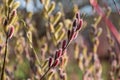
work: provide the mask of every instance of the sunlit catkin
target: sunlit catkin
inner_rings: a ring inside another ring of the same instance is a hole
[[[49,16],[55,8],[56,5],[54,1],[52,1],[49,8],[47,12],[48,14]]]
[[[61,12],[57,12],[57,14],[56,14],[52,23],[54,25],[59,21],[62,15],[62,13]]]

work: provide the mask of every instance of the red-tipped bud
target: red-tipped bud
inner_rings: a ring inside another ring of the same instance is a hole
[[[67,53],[67,49],[64,49],[63,53],[62,51],[62,55],[66,54]]]
[[[12,25],[9,29],[7,37],[10,39],[12,38],[14,31],[14,27]]]
[[[73,25],[71,26],[76,27],[77,25],[77,20],[76,18],[73,22]]]
[[[55,60],[61,56],[62,54],[62,49],[58,49],[60,50],[56,51],[55,58]]]
[[[8,23],[8,22],[6,18],[3,24],[5,27]]]
[[[62,49],[59,49],[58,53],[58,57],[60,57],[62,53]]]
[[[68,40],[70,37],[70,32],[71,34],[70,30],[68,30],[67,34]]]
[[[76,31],[80,30],[83,24],[83,20],[81,18],[77,27]]]
[[[49,64],[48,62],[49,67],[51,67],[53,63],[53,58],[50,57],[49,60]]]
[[[75,29],[73,28],[70,34],[70,41],[74,39]]]
[[[55,53],[55,61],[58,57],[58,49]]]
[[[52,67],[56,67],[59,63],[60,62],[59,59],[56,59],[53,64]]]
[[[76,39],[78,35],[78,32],[75,32],[74,35],[74,39]]]
[[[78,13],[80,12],[76,13],[76,17],[79,21],[80,17],[80,14]]]
[[[66,46],[66,41],[65,39],[62,43],[62,48],[63,50]]]
[[[15,10],[13,10],[11,16],[12,17],[17,15],[17,11]]]
[[[63,61],[63,56],[62,55],[59,59],[61,64]]]

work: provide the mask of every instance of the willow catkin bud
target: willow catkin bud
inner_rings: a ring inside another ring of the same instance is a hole
[[[2,46],[0,44],[0,54],[2,50]]]
[[[48,15],[52,13],[52,12],[55,8],[55,4],[56,5],[54,1],[52,1],[47,13],[48,13]]]
[[[73,22],[73,25],[71,26],[76,27],[77,25],[77,20],[76,18]]]
[[[64,49],[63,53],[62,51],[62,55],[66,55],[67,53],[67,49]]]
[[[8,20],[6,18],[3,23],[4,26],[6,27],[8,23]]]
[[[76,14],[76,18],[79,20],[80,19],[80,15],[78,11]]]
[[[17,16],[17,11],[15,10],[13,10],[10,16],[10,19],[9,24],[13,24],[16,20],[17,18],[16,14]]]
[[[47,8],[50,2],[50,0],[43,0],[45,1],[45,5]]]
[[[70,33],[70,37],[69,39],[71,42],[74,38],[75,32],[75,30],[74,27]]]
[[[109,35],[107,35],[107,39],[109,44],[112,46],[114,46],[114,42],[113,38]]]
[[[59,59],[56,59],[53,64],[52,67],[54,67],[58,66],[59,62],[60,62]]]
[[[74,35],[73,39],[76,39],[78,35],[79,32],[75,32]]]
[[[60,66],[62,69],[65,69],[67,65],[68,61],[68,57],[69,56],[65,55],[61,57],[61,61]]]
[[[8,5],[11,6],[13,4],[14,0],[8,0]]]
[[[69,30],[68,29],[67,36],[67,37],[69,41],[71,31]]]
[[[13,35],[14,31],[14,26],[11,25],[8,32],[8,36],[7,34],[8,39],[11,39]]]
[[[58,49],[55,53],[55,61],[58,57]]]
[[[27,37],[30,43],[32,43],[32,32],[30,31],[27,32]]]
[[[94,42],[94,43],[97,47],[99,45],[99,41],[98,37],[95,37]]]
[[[98,37],[100,36],[102,32],[102,28],[98,28],[98,30],[96,34],[97,38]]]
[[[54,76],[55,70],[53,69],[51,70],[50,70],[49,74],[48,72],[47,80],[52,80],[53,74]]]
[[[72,21],[68,19],[67,19],[65,20],[64,21],[64,26],[68,29],[72,28]]]
[[[83,24],[83,20],[81,18],[80,20],[77,27],[76,31],[79,31],[81,28]]]
[[[11,14],[11,17],[13,17],[17,15],[17,11],[15,10],[13,10]]]
[[[62,54],[62,49],[60,49],[56,51],[55,56],[55,60],[59,58]]]
[[[62,15],[62,13],[61,12],[57,12],[57,13],[54,18],[53,22],[52,22],[54,26],[58,21],[59,21]]]
[[[99,42],[99,40],[97,36],[94,40],[94,43],[93,52],[96,53],[98,48]]]
[[[49,59],[48,66],[51,67],[53,63],[53,58],[50,57]]]
[[[17,1],[13,4],[12,8],[15,10],[20,6],[20,2],[18,1]]]
[[[74,48],[74,55],[75,59],[78,59],[79,51],[79,47],[77,43],[75,43]]]
[[[83,71],[84,70],[84,66],[83,62],[84,56],[82,53],[80,53],[78,59],[78,64],[79,68]]]
[[[58,59],[62,54],[62,49],[59,49],[58,52]]]
[[[65,39],[62,43],[62,49],[65,49],[66,45],[66,44],[67,43]]]
[[[42,68],[43,70],[47,68],[48,64],[48,60],[46,60],[43,64]]]
[[[64,38],[65,34],[65,29],[62,29],[62,31],[60,35],[58,36],[57,43],[58,43]]]
[[[59,33],[63,26],[63,23],[61,22],[56,26],[55,30],[55,34],[58,33]]]
[[[49,28],[52,34],[53,33],[55,32],[54,26],[51,24],[49,24]]]

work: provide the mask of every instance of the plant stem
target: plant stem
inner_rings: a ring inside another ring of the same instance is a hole
[[[48,73],[51,68],[50,66],[48,69],[40,79],[40,80],[44,80],[43,79],[47,73]]]
[[[35,49],[33,47],[32,45],[32,48],[36,59],[41,69],[40,61],[37,54]]]
[[[4,76],[5,66],[6,62],[7,50],[8,38],[6,38],[5,47],[4,59],[3,64],[1,76],[1,79],[0,80],[4,80]]]

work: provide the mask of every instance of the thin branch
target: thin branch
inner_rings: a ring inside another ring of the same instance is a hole
[[[48,69],[40,79],[41,80],[43,80],[45,76],[50,70],[52,67],[49,67]]]
[[[116,0],[113,0],[114,3],[117,10],[120,16],[120,12],[118,7],[115,1]]]
[[[6,62],[7,50],[8,38],[6,38],[5,47],[4,59],[3,64],[1,76],[1,79],[0,80],[4,80],[4,76],[5,66]]]

